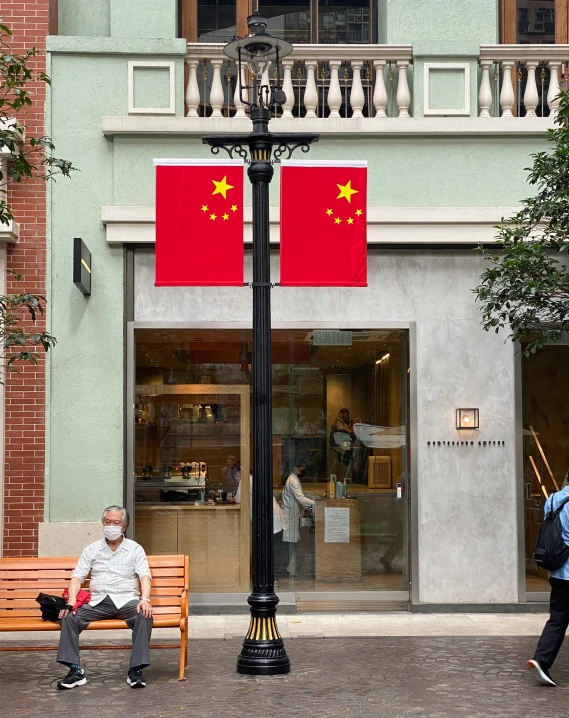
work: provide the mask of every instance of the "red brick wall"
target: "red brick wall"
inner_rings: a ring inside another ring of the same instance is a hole
[[[45,446],[45,365],[43,357],[38,366],[24,367],[21,374],[9,374],[6,379],[4,512],[3,556],[8,557],[38,554],[38,522],[43,521],[44,500]],[[44,180],[32,179],[11,186],[9,196],[15,220],[20,226],[20,241],[8,249],[8,269],[22,275],[23,279],[18,284],[7,275],[7,292],[12,293],[24,290],[42,295],[46,293],[46,190]],[[35,70],[45,70],[45,41],[49,25],[49,0],[0,0],[0,17],[13,31],[12,48],[18,53],[34,45],[41,53],[31,61]],[[20,121],[26,125],[30,134],[41,136],[45,133],[45,85],[38,83],[29,89],[33,92],[33,106],[20,114]],[[35,326],[45,328],[45,320],[39,320]]]

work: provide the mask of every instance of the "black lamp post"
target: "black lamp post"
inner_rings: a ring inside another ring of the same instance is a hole
[[[249,163],[248,175],[252,184],[253,226],[253,349],[252,365],[253,383],[253,408],[252,417],[254,489],[252,496],[252,592],[248,599],[252,619],[237,663],[238,673],[254,675],[272,675],[289,673],[290,663],[276,625],[276,610],[278,599],[274,592],[272,481],[272,392],[269,218],[269,185],[273,176],[273,163],[291,157],[294,150],[300,147],[304,153],[309,151],[309,145],[319,139],[317,134],[269,132],[270,107],[283,105],[287,98],[279,85],[281,59],[292,52],[292,44],[272,37],[266,31],[267,19],[256,10],[248,19],[249,34],[244,38],[235,39],[224,48],[225,55],[236,62],[241,102],[248,107],[253,125],[252,133],[231,135],[211,135],[203,138],[203,142],[211,146],[213,154],[218,154],[220,149],[226,150],[230,157],[239,156]],[[276,82],[263,86],[262,76],[271,61],[276,65]],[[242,63],[247,63],[253,86],[246,88],[242,85]],[[243,89],[251,90],[251,103],[244,100]]]

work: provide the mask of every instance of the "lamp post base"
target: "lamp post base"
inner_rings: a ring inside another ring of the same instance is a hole
[[[278,631],[275,615],[259,617],[252,616],[248,632],[244,640],[242,649],[237,661],[237,672],[246,675],[269,676],[286,674],[290,672],[290,661],[286,653],[283,641]]]

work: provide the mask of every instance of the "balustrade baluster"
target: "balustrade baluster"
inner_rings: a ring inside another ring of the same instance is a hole
[[[489,75],[493,60],[484,59],[480,61],[481,71],[481,80],[478,98],[480,111],[479,114],[480,117],[490,117],[490,108],[492,104],[492,92]]]
[[[409,117],[410,93],[407,76],[407,68],[409,64],[409,60],[400,60],[396,62],[399,73],[398,78],[398,86],[396,96],[396,100],[399,111],[399,117]]]
[[[375,76],[375,84],[373,97],[373,101],[376,117],[387,117],[386,111],[388,99],[384,76],[384,68],[386,64],[386,60],[374,60]]]
[[[221,79],[221,69],[223,62],[223,58],[216,58],[211,60],[213,75],[210,93],[210,105],[212,109],[212,117],[221,117],[224,98],[224,94]]]
[[[198,117],[199,115],[198,110],[200,102],[200,94],[197,76],[197,71],[199,60],[195,58],[189,58],[187,62],[189,70],[188,84],[187,85],[185,98],[187,107],[187,117]]]
[[[295,101],[294,90],[292,82],[292,71],[294,63],[294,59],[287,58],[282,61],[282,65],[284,74],[283,83],[283,90],[286,96],[286,100],[282,109],[282,117],[292,117],[292,110]]]
[[[548,63],[550,70],[550,82],[547,97],[547,102],[551,115],[556,114],[559,106],[559,100],[558,96],[560,91],[559,79],[558,74],[558,69],[561,64],[559,61],[551,61]]]
[[[352,110],[352,118],[359,118],[363,117],[363,112],[362,112],[365,101],[365,97],[362,85],[361,76],[361,68],[364,63],[360,60],[351,60],[352,72],[352,85],[350,95],[350,103]]]
[[[526,112],[526,117],[536,117],[536,110],[539,100],[539,96],[536,79],[536,69],[540,62],[536,60],[528,60],[526,64],[527,66],[527,82],[523,100]]]
[[[342,96],[339,78],[339,69],[341,65],[341,60],[329,60],[330,74],[330,83],[327,98],[327,103],[330,111],[329,118],[341,118],[340,111],[339,111],[342,104]]]
[[[513,60],[505,60],[501,62],[502,68],[502,88],[500,94],[500,103],[502,110],[502,117],[513,117],[512,109],[515,101],[515,95],[512,80],[512,69],[515,63]]]
[[[238,74],[236,80],[236,86],[234,96],[234,102],[236,109],[236,114],[233,116],[237,118],[246,117],[245,107],[241,101],[240,92],[240,84]],[[241,67],[241,84],[243,88],[243,99],[248,102],[248,93],[246,85],[246,69],[243,64]],[[236,66],[236,72],[239,73],[238,64]]]
[[[317,117],[316,110],[318,103],[318,95],[316,83],[315,72],[317,64],[317,60],[307,60],[305,64],[307,72],[307,78],[304,96],[304,103],[306,110],[306,118],[313,118]]]

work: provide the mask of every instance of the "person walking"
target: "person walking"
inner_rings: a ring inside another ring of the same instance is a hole
[[[550,572],[549,582],[551,587],[549,616],[537,645],[533,659],[528,660],[526,664],[540,685],[551,687],[557,686],[549,672],[563,643],[569,623],[569,558],[560,569]],[[551,510],[557,510],[563,502],[569,499],[569,484],[567,475],[561,490],[549,496],[544,506],[544,517]],[[561,509],[560,516],[563,542],[569,546],[569,503]]]

